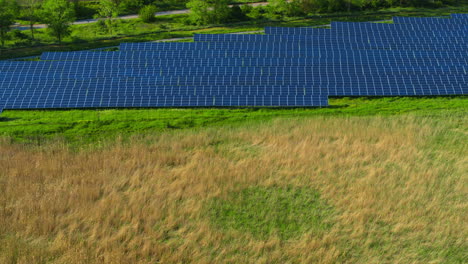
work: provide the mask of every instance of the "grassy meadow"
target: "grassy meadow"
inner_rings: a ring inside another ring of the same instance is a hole
[[[424,98],[408,97],[368,98],[333,98],[329,99],[330,107],[324,108],[299,108],[295,109],[281,108],[245,108],[231,109],[215,108],[147,109],[108,109],[80,110],[43,110],[35,111],[7,110],[0,115],[0,137],[4,137],[11,141],[40,145],[46,142],[59,140],[80,147],[84,144],[101,145],[118,137],[126,141],[131,136],[165,132],[183,129],[201,129],[205,127],[235,126],[247,122],[257,122],[280,118],[307,118],[317,116],[353,116],[394,115],[406,113],[412,113],[420,115],[429,115],[440,110],[449,111],[454,114],[466,113],[468,109],[468,98],[461,96],[453,97],[428,97]]]
[[[1,115],[0,129],[0,263],[445,263],[466,263],[468,259],[467,227],[468,105],[465,97],[435,98],[333,99],[331,109],[219,109],[64,111],[6,111]],[[33,128],[51,138],[40,142],[26,138]],[[66,138],[73,133],[92,138],[88,141]],[[181,124],[166,125],[170,119]],[[158,117],[164,118],[159,127]]]

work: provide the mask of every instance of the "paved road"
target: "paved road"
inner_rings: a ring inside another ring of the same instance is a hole
[[[182,10],[176,10],[159,12],[155,13],[155,16],[173,15],[180,14],[186,14],[190,12],[190,10],[188,9],[184,9]],[[84,20],[78,20],[72,23],[74,25],[86,24],[91,23],[97,22],[98,19],[88,19]],[[28,30],[30,29],[28,25],[22,25],[16,24],[12,26],[15,29],[24,30]],[[138,18],[138,15],[134,14],[135,15],[130,15],[120,16],[117,18],[122,19],[133,19]],[[257,3],[252,3],[247,5],[255,6],[263,6],[268,5],[268,2],[261,2]],[[34,25],[35,30],[36,29],[40,29],[48,27],[44,24],[38,24]]]

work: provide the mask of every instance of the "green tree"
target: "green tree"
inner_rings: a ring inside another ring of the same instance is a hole
[[[105,18],[105,22],[109,33],[112,35],[113,33],[113,22],[116,17],[118,17],[119,13],[119,6],[120,2],[113,0],[100,0],[100,8],[98,12],[99,17]]]
[[[43,5],[43,8],[41,13],[42,19],[48,26],[48,30],[49,34],[57,38],[57,39],[60,44],[63,38],[71,33],[70,28],[70,23],[75,20],[75,11],[72,5],[66,0],[46,0]]]
[[[231,16],[231,9],[229,6],[229,1],[227,0],[212,0],[211,3],[211,9],[210,13],[211,13],[210,17],[211,23],[217,23],[215,24],[223,23],[229,20]]]
[[[346,6],[345,0],[328,0],[328,12],[333,12],[344,11]]]
[[[289,4],[287,0],[269,0],[268,8],[270,15],[276,18],[281,18],[287,14],[289,8]]]
[[[298,16],[303,15],[308,12],[304,8],[303,10],[302,2],[298,0],[293,1],[281,0],[269,0],[268,10],[269,14],[272,18],[282,18],[288,16]]]
[[[25,7],[23,9],[24,16],[26,17],[29,23],[30,30],[31,34],[31,39],[35,40],[34,39],[34,25],[39,19],[40,21],[40,8],[41,0],[27,0],[23,3],[25,3]]]
[[[7,36],[8,31],[10,31],[12,25],[14,24],[16,16],[18,15],[18,10],[19,10],[17,2],[14,0],[0,0],[0,36],[1,46],[4,47]]]
[[[190,0],[186,5],[190,10],[189,18],[191,23],[198,25],[202,25],[210,23],[209,22],[209,8],[210,6],[208,2],[203,0]]]
[[[155,13],[157,12],[157,8],[153,5],[149,5],[142,8],[139,13],[139,16],[142,21],[146,23],[154,22],[155,20]]]
[[[328,0],[299,0],[298,3],[299,6],[304,13],[309,14],[307,13],[323,12],[328,11]]]
[[[124,12],[135,12],[139,10],[144,7],[145,1],[142,0],[122,0],[118,2],[117,2],[114,0],[118,5],[121,11]],[[150,1],[146,1],[146,2],[150,3]]]

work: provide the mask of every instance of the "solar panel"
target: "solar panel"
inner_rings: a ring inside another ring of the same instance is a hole
[[[58,94],[62,93],[80,95],[97,94],[111,94],[115,93],[123,95],[145,94],[158,95],[182,94],[203,95],[214,93],[224,95],[245,95],[246,93],[258,95],[266,95],[274,93],[278,95],[296,94],[304,94],[353,95],[354,91],[362,95],[395,95],[402,94],[407,95],[462,94],[468,91],[468,75],[411,75],[401,76],[397,75],[377,76],[362,74],[351,74],[349,75],[321,76],[314,78],[287,78],[283,76],[187,76],[165,76],[158,78],[153,77],[139,78],[104,78],[93,80],[71,80],[26,78],[16,79],[1,84],[6,88],[0,97],[9,97],[27,94],[38,96],[51,93]]]
[[[176,51],[172,52],[168,51],[156,52],[117,52],[97,53],[93,52],[85,53],[43,53],[41,58],[45,60],[58,60],[67,61],[90,60],[124,60],[147,61],[151,64],[153,60],[176,59],[189,59],[234,58],[272,58],[308,58],[310,63],[326,62],[338,60],[341,61],[351,60],[355,61],[367,61],[371,62],[376,60],[381,61],[385,58],[388,62],[393,61],[397,62],[402,61],[421,61],[430,63],[429,59],[437,60],[441,62],[455,62],[466,63],[467,58],[462,57],[439,55],[439,53],[433,53],[426,56],[419,56],[416,54],[395,52],[381,53],[365,52],[322,53],[315,50],[293,51],[254,51],[216,50],[194,51]]]
[[[404,32],[419,31],[449,31],[468,32],[468,25],[456,23],[452,24],[394,24],[378,23],[356,22],[331,22],[331,31],[347,31],[352,30],[358,32],[363,30],[382,31],[400,31]]]
[[[456,20],[449,18],[442,18],[422,17],[393,17],[393,22],[396,24],[423,24],[438,25],[467,24],[468,24],[468,21],[464,21]]]
[[[461,19],[468,20],[468,14],[451,14],[452,19]]]
[[[358,31],[349,26],[345,28],[343,28],[339,31],[339,35],[351,37],[351,36],[368,37],[380,37],[382,38],[387,37],[416,38],[443,38],[450,37],[467,38],[466,32],[460,31],[432,30],[433,31],[412,31],[390,30],[378,30],[366,29],[362,27],[358,27]],[[270,35],[315,35],[338,34],[337,30],[326,29],[326,31],[316,31],[319,29],[313,28],[299,27],[295,28],[277,27],[265,27],[265,34]],[[348,30],[344,30],[347,28]]]
[[[468,39],[459,37],[432,38],[430,37],[403,37],[400,35],[395,36],[365,35],[351,35],[351,36],[336,34],[334,31],[329,34],[311,35],[264,35],[218,34],[196,34],[193,39],[197,42],[202,42],[206,41],[211,42],[267,42],[271,43],[280,42],[289,42],[296,43],[305,42],[309,45],[315,45],[324,44],[329,46],[348,45],[355,44],[366,47],[366,46],[391,44],[395,45],[399,44],[406,45],[410,44],[427,45],[434,43],[435,44],[468,44]]]
[[[120,107],[131,108],[154,107],[242,107],[240,106],[271,107],[279,106],[286,107],[308,107],[312,106],[319,107],[323,107],[328,106],[328,97],[319,95],[303,96],[188,96],[174,95],[176,96],[136,97],[76,97],[72,96],[54,97],[23,97],[1,98],[0,101],[5,102],[5,109],[40,109],[77,108],[111,108]]]
[[[468,24],[463,21],[466,16],[453,14],[452,18],[395,18],[395,24],[357,23],[334,22],[331,29],[293,28],[266,28],[267,35],[195,35],[195,43],[122,43],[118,52],[48,52],[41,54],[42,61],[0,62],[0,108],[7,109],[134,107],[235,107],[241,106],[264,107],[317,107],[328,106],[328,96],[400,96],[463,95],[468,93]]]
[[[459,65],[439,66],[411,66],[366,64],[344,63],[331,63],[327,64],[315,64],[304,66],[291,66],[287,67],[269,66],[254,66],[236,67],[232,66],[206,67],[201,67],[194,68],[189,66],[183,67],[171,67],[129,68],[112,68],[108,69],[97,67],[90,67],[85,70],[76,67],[44,69],[43,68],[29,69],[23,71],[16,69],[6,69],[0,70],[0,81],[15,78],[25,78],[29,76],[39,79],[42,78],[63,78],[67,79],[72,78],[86,78],[127,77],[133,77],[177,75],[256,75],[260,76],[264,75],[268,76],[272,75],[293,76],[313,76],[327,74],[336,75],[353,74],[358,72],[376,75],[410,75],[423,74],[427,75],[442,74],[467,74],[468,70],[468,66]]]

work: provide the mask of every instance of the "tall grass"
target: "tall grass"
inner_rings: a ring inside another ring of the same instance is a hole
[[[129,142],[117,140],[108,146],[70,151],[66,144],[52,144],[38,147],[2,140],[0,145],[0,263],[461,263],[466,261],[467,243],[467,191],[468,151],[466,147],[468,127],[466,115],[440,115],[432,117],[408,114],[396,116],[283,118],[226,128],[175,131],[135,138]],[[305,231],[297,237],[284,239],[274,234],[263,238],[238,230],[216,226],[206,213],[207,202],[213,199],[224,200],[230,194],[254,187],[295,186],[300,189],[314,189],[335,212],[329,220],[334,223],[324,232]]]

